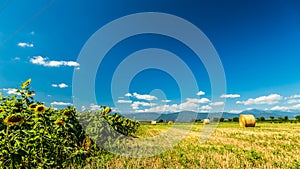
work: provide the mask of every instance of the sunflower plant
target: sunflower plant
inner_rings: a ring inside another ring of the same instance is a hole
[[[51,106],[47,107],[42,103],[33,99],[35,92],[30,89],[31,79],[27,79],[17,90],[15,95],[7,96],[3,96],[0,92],[0,168],[81,168],[89,164],[91,167],[91,159],[108,159],[112,156],[98,145],[105,144],[111,144],[110,140],[115,135],[110,135],[112,129],[126,136],[133,135],[139,126],[139,122],[131,119],[124,118],[117,114],[112,115],[109,107],[102,106],[99,111],[95,112],[89,111],[78,113],[74,107],[69,107],[62,109],[53,109]],[[93,135],[88,135],[86,131],[92,131]]]

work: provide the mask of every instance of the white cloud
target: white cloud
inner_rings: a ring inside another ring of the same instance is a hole
[[[178,104],[175,104],[171,105],[160,105],[149,108],[142,110],[135,110],[135,112],[178,112],[180,111],[179,106]]]
[[[19,47],[24,47],[22,48],[29,47],[34,47],[34,45],[32,43],[20,42],[17,44]]]
[[[300,104],[295,104],[297,105],[287,106],[276,106],[270,109],[271,110],[287,111],[300,111]]]
[[[199,105],[193,102],[185,102],[183,103],[182,103],[178,106],[179,110],[186,110],[193,111],[198,110],[196,109],[200,106]]]
[[[31,30],[30,35],[34,35],[35,33],[36,32],[32,31]]]
[[[200,91],[196,94],[199,96],[205,95],[205,92],[204,91]]]
[[[295,104],[300,103],[300,98],[299,100],[300,96],[299,94],[294,94],[296,95],[293,95],[289,97],[285,97],[284,99],[288,101],[285,102],[288,104]]]
[[[48,61],[48,58],[44,58],[41,56],[35,56],[29,60],[33,64],[40,65],[48,67],[58,67],[63,66],[76,67],[80,66],[79,63],[72,61]]]
[[[238,94],[224,94],[219,97],[223,98],[240,98],[240,95]]]
[[[203,105],[205,106],[201,106],[199,109],[199,111],[203,112],[207,112],[212,109],[212,107],[208,105]]]
[[[17,89],[13,88],[4,88],[1,90],[6,91],[7,94],[14,95],[19,95],[21,94],[17,92]]]
[[[288,111],[291,109],[289,107],[283,106],[276,106],[270,109],[271,110],[275,110],[284,111]]]
[[[130,93],[126,93],[125,96],[128,97],[132,97],[132,94]]]
[[[93,111],[100,110],[101,109],[99,105],[91,104],[90,105],[90,110]]]
[[[157,97],[155,96],[145,94],[143,95],[144,94],[139,94],[135,92],[134,94],[133,92],[133,96],[138,99],[141,100],[147,100],[148,101],[157,100]]]
[[[222,106],[226,103],[222,102],[215,102],[211,103],[211,106]]]
[[[287,100],[287,103],[290,104],[295,104],[300,103],[300,100],[296,99],[290,99],[292,100]]]
[[[202,104],[208,103],[211,101],[209,99],[205,98],[198,99],[196,98],[187,98],[187,102],[195,103]]]
[[[119,100],[116,102],[121,103],[125,103],[129,104],[133,102],[130,100]]]
[[[229,113],[232,113],[237,114],[242,112],[242,110],[230,110]]]
[[[255,105],[260,105],[265,104],[270,105],[279,103],[280,99],[281,101],[283,97],[277,94],[271,94],[267,96],[262,96],[254,99],[252,98],[249,99],[245,101],[239,101],[235,102],[238,104],[249,105],[257,104]]]
[[[64,83],[59,83],[61,84],[53,84],[50,86],[57,88],[57,87],[60,88],[67,88],[68,86],[68,85]]]
[[[297,95],[293,95],[289,97],[284,98],[287,100],[288,99],[296,99],[300,98],[300,94],[295,94]]]
[[[199,108],[199,104],[192,102],[187,101],[185,102],[180,104],[164,105],[152,106],[154,107],[143,109],[139,109],[139,107],[135,105],[132,107],[135,111],[136,112],[173,112],[188,111],[192,111],[199,112],[197,111],[204,112],[208,112],[213,108],[209,105],[204,105],[200,107]]]
[[[55,101],[51,103],[51,105],[62,106],[71,106],[74,104],[65,102],[59,102]]]
[[[137,102],[133,102],[131,105],[132,109],[139,109],[139,106],[147,107],[157,105],[153,103],[144,102],[136,101]]]
[[[20,57],[16,57],[12,60],[18,61],[22,59]]]
[[[170,100],[161,100],[161,102],[166,103],[168,103],[172,101]]]

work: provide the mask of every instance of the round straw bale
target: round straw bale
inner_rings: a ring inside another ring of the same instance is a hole
[[[241,127],[255,127],[256,120],[254,116],[249,114],[241,114],[239,119],[239,123]]]
[[[203,122],[203,124],[210,124],[210,120],[208,119],[204,119]]]
[[[169,125],[173,125],[175,123],[173,121],[169,121],[168,124]]]

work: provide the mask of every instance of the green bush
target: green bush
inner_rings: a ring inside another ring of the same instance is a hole
[[[77,113],[74,107],[69,107],[64,109],[56,110],[51,107],[48,108],[40,102],[34,101],[33,97],[34,93],[29,87],[31,79],[22,84],[21,89],[17,89],[17,94],[15,95],[2,97],[0,93],[0,168],[65,168],[71,166],[76,168],[85,166],[94,157],[102,157],[109,153],[102,149],[93,138],[105,138],[103,143],[109,139],[102,136],[111,136],[109,133],[111,128],[127,136],[133,135],[139,126],[139,122],[118,116],[119,114],[109,115],[111,109],[107,107],[103,107],[98,111],[93,113],[89,112]],[[92,132],[93,136],[87,134],[86,130],[98,130],[101,132]],[[103,123],[112,126],[110,127],[104,127]],[[95,121],[102,122],[102,123],[95,123]],[[94,121],[87,121],[88,119]]]

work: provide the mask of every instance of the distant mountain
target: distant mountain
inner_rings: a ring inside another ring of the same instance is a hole
[[[275,116],[273,117],[278,118],[279,116],[283,117],[288,116],[289,118],[293,118],[297,115],[300,114],[300,112],[289,112],[270,110],[265,110],[267,111],[263,110],[253,109],[251,110],[246,110],[240,113],[241,114],[252,114],[256,117],[259,117],[264,116],[265,118],[269,118],[271,116]]]
[[[157,120],[172,121],[176,121],[189,122],[193,120],[194,119],[204,119],[209,117],[212,118],[215,116],[219,117],[220,113],[209,113],[211,114],[205,113],[198,113],[191,111],[181,111],[183,112],[171,113],[163,113],[163,114],[152,112],[154,113],[141,113],[123,114],[123,116],[133,119],[139,120],[142,121],[149,121],[154,120],[159,121]],[[268,117],[273,116],[276,118],[280,116],[282,117],[287,116],[290,118],[294,118],[296,115],[300,114],[299,112],[294,112],[274,111],[267,111],[255,109],[251,109],[253,110],[246,110],[238,114],[234,113],[223,112],[222,115],[223,118],[227,119],[240,116],[240,114],[253,114],[256,118],[259,117],[263,116],[266,118],[270,118]]]

